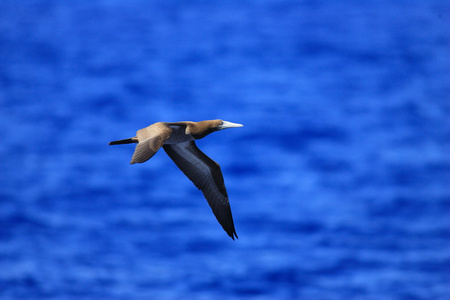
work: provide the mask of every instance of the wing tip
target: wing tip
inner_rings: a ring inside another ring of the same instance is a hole
[[[231,232],[227,232],[227,233],[233,240],[234,242],[236,236],[236,239],[239,239],[237,235],[236,231],[232,231],[234,232],[229,233]]]

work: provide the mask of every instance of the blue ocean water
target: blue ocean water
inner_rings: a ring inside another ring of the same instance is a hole
[[[450,299],[450,118],[450,7],[446,0],[413,1],[279,1],[271,0],[228,2],[221,1],[65,0],[0,0],[0,177],[0,299]],[[108,146],[109,141],[134,136],[136,130],[158,121],[204,120],[219,118],[246,126],[213,134],[196,144],[222,167],[239,240],[233,242],[220,227],[202,195],[162,151],[143,165],[129,165],[134,145]]]

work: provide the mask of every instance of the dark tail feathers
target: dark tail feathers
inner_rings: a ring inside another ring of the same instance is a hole
[[[132,143],[138,143],[138,139],[135,137],[131,138],[125,139],[114,141],[109,142],[109,145],[127,144]]]

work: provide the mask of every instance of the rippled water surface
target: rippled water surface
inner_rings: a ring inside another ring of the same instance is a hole
[[[90,1],[0,1],[0,171],[0,299],[450,299],[450,136],[450,35],[450,8],[446,1],[374,1],[367,3],[352,1],[243,1],[234,3],[219,1]],[[219,118],[246,126],[213,134],[196,144],[222,166],[239,240],[232,242],[217,222],[202,195],[162,151],[143,165],[129,165],[134,145],[108,146],[109,141],[134,136],[136,130],[158,121],[204,120]]]

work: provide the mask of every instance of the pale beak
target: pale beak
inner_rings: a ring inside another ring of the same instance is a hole
[[[221,130],[229,128],[239,127],[243,127],[243,125],[241,124],[235,123],[224,121],[222,121],[222,124],[218,126],[218,129]]]

